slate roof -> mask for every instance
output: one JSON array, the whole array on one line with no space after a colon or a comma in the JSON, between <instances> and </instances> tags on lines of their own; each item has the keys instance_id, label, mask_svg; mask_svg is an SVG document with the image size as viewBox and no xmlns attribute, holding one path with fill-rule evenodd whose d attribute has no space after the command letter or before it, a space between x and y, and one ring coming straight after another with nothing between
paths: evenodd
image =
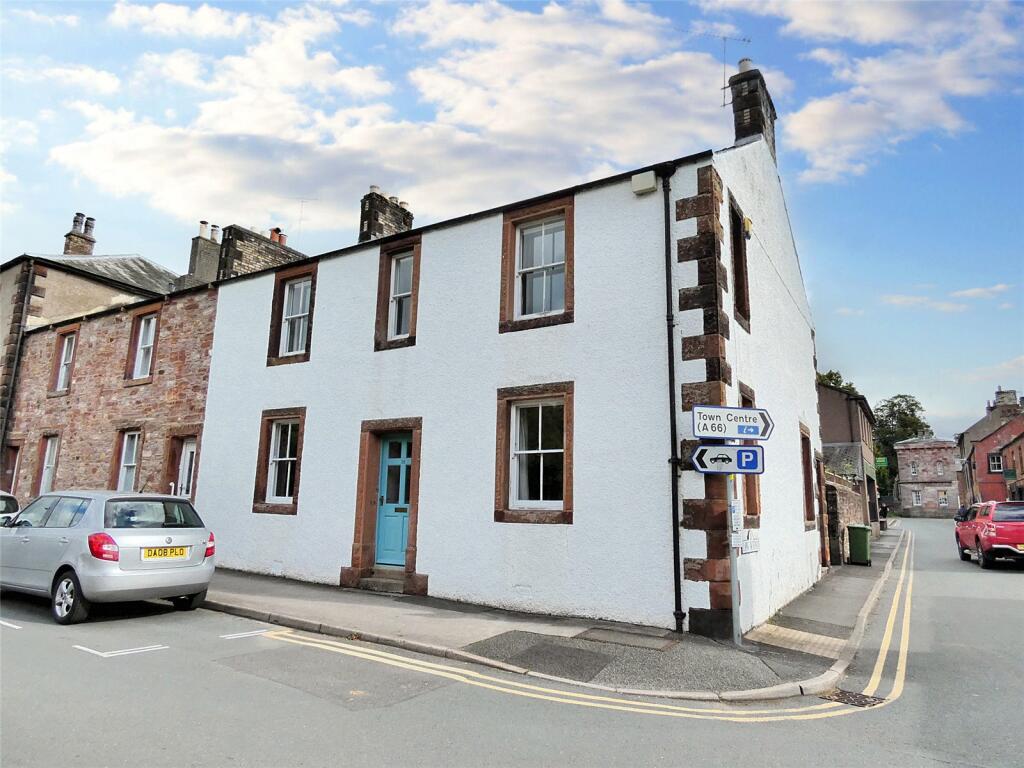
<instances>
[{"instance_id":1,"label":"slate roof","mask_svg":"<svg viewBox=\"0 0 1024 768\"><path fill-rule=\"evenodd\" d=\"M822 449L824 462L827 468L837 474L845 476L852 475L862 479L864 475L861 443L838 443L836 444L824 444Z\"/></svg>"},{"instance_id":2,"label":"slate roof","mask_svg":"<svg viewBox=\"0 0 1024 768\"><path fill-rule=\"evenodd\" d=\"M65 265L73 269L95 275L106 280L138 288L147 293L166 294L173 289L169 286L178 278L177 274L137 254L89 255L70 255L28 254L34 257L43 259L57 266Z\"/></svg>"}]
</instances>

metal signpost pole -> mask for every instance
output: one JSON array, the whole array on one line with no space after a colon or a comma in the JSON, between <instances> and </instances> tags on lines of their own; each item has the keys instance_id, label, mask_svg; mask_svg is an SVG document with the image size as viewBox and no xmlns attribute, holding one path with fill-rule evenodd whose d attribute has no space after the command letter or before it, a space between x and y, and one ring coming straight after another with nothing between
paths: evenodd
<instances>
[{"instance_id":1,"label":"metal signpost pole","mask_svg":"<svg viewBox=\"0 0 1024 768\"><path fill-rule=\"evenodd\" d=\"M726 474L727 495L728 535L730 571L730 584L732 619L732 631L733 641L736 646L742 647L742 634L740 624L740 600L738 570L738 559L737 549L734 545L734 537L737 533L733 521L737 506L734 490L734 474ZM726 440L727 446L734 443L730 440Z\"/></svg>"}]
</instances>

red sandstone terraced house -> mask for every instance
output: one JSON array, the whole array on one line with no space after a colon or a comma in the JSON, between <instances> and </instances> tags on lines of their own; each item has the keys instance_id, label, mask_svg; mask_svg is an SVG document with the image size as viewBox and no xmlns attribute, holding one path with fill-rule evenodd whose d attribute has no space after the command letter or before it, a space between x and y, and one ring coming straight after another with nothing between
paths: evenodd
<instances>
[{"instance_id":1,"label":"red sandstone terraced house","mask_svg":"<svg viewBox=\"0 0 1024 768\"><path fill-rule=\"evenodd\" d=\"M202 221L199 235L193 239L189 273L179 276L134 256L134 266L153 273L145 290L114 286L110 274L94 278L76 273L72 277L89 285L59 301L48 293L46 312L20 313L13 322L10 384L14 390L3 432L5 486L24 503L38 493L69 487L168 492L194 497L202 432L218 280L303 258L303 254L286 246L284 236L276 230L265 235L232 225L222 235ZM22 257L32 277L51 277L54 261ZM67 238L85 237L75 226ZM44 298L37 290L30 293L29 302ZM91 265L105 258L86 255ZM82 300L94 301L83 311ZM93 283L111 290L93 289Z\"/></svg>"}]
</instances>

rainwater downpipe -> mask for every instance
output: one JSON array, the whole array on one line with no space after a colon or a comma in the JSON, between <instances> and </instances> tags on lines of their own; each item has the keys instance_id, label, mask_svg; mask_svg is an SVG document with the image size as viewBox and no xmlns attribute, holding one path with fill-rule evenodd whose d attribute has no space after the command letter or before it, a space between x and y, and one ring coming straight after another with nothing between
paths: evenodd
<instances>
[{"instance_id":1,"label":"rainwater downpipe","mask_svg":"<svg viewBox=\"0 0 1024 768\"><path fill-rule=\"evenodd\" d=\"M657 166L655 170L661 181L664 209L664 246L666 321L669 396L670 454L672 537L675 632L683 633L683 624L686 614L682 607L682 583L680 541L679 477L680 465L676 404L675 348L674 342L675 316L675 303L673 299L672 260L670 180L675 171L675 164L669 163Z\"/></svg>"}]
</instances>

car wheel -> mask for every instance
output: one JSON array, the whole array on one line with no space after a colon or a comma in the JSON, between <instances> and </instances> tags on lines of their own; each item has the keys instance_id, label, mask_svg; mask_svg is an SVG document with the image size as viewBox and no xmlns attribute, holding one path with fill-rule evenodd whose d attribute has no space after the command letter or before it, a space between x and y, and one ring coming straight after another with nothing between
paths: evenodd
<instances>
[{"instance_id":1,"label":"car wheel","mask_svg":"<svg viewBox=\"0 0 1024 768\"><path fill-rule=\"evenodd\" d=\"M171 601L176 609L186 611L194 610L200 607L206 599L207 591L205 590L199 593L191 595L172 598Z\"/></svg>"},{"instance_id":2,"label":"car wheel","mask_svg":"<svg viewBox=\"0 0 1024 768\"><path fill-rule=\"evenodd\" d=\"M958 537L955 538L956 544L959 555L961 561L970 561L970 554L962 545Z\"/></svg>"},{"instance_id":3,"label":"car wheel","mask_svg":"<svg viewBox=\"0 0 1024 768\"><path fill-rule=\"evenodd\" d=\"M976 542L977 562L982 569L988 569L992 567L993 559L991 556L984 554L980 540Z\"/></svg>"},{"instance_id":4,"label":"car wheel","mask_svg":"<svg viewBox=\"0 0 1024 768\"><path fill-rule=\"evenodd\" d=\"M87 619L90 609L90 605L83 593L78 579L74 571L66 571L59 576L55 582L52 594L51 609L54 620L59 624L66 625L78 623Z\"/></svg>"}]
</instances>

